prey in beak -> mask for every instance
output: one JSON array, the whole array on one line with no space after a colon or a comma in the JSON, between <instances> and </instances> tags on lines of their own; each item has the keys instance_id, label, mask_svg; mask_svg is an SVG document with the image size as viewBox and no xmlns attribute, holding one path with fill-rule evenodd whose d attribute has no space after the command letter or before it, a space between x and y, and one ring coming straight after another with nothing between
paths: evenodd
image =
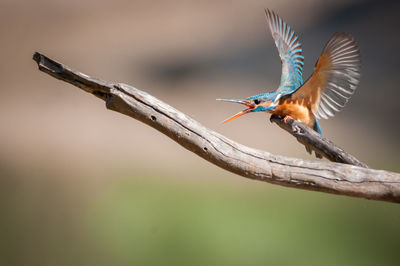
<instances>
[{"instance_id":1,"label":"prey in beak","mask_svg":"<svg viewBox=\"0 0 400 266\"><path fill-rule=\"evenodd\" d=\"M225 123L237 118L243 115L253 111L257 106L252 103L253 102L249 100L245 100L227 99L215 99L221 101L237 103L242 104L248 107L248 108L230 117L222 122L223 123Z\"/></svg>"}]
</instances>

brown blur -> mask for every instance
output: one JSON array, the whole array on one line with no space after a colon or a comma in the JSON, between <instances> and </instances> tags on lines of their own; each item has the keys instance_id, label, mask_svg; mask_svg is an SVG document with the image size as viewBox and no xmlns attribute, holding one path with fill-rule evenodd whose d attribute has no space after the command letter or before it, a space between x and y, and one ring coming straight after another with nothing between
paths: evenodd
<instances>
[{"instance_id":1,"label":"brown blur","mask_svg":"<svg viewBox=\"0 0 400 266\"><path fill-rule=\"evenodd\" d=\"M0 164L1 224L3 229L1 265L168 265L244 265L251 261L254 265L281 264L311 265L304 252L318 251L313 263L337 265L348 260L354 265L374 265L374 258L384 257L390 262L396 261L396 254L391 248L399 239L400 210L396 205L281 188L247 180L219 169L185 150L163 135L135 120L105 109L104 102L76 88L38 71L32 56L35 50L87 74L104 80L127 83L158 97L212 129L245 145L283 155L314 160L290 135L270 123L266 114L247 114L227 124L220 124L227 117L241 110L242 106L220 102L216 98L242 98L276 88L280 79L280 60L266 24L264 8L272 9L294 28L303 44L305 60L304 79L308 77L325 43L335 31L344 31L354 35L361 49L363 65L361 83L347 107L333 119L321 121L322 133L373 168L400 171L400 144L398 136L399 95L398 50L400 43L398 32L400 5L395 1L316 1L177 1L108 1L0 0L0 27L1 45ZM284 256L287 248L300 248L297 259ZM387 242L387 249L381 250L372 243ZM343 256L334 257L328 250L343 252ZM377 225L384 229L381 233L373 232ZM353 253L340 248L344 244ZM372 257L362 257L364 251ZM264 224L276 229L265 229Z\"/></svg>"}]
</instances>

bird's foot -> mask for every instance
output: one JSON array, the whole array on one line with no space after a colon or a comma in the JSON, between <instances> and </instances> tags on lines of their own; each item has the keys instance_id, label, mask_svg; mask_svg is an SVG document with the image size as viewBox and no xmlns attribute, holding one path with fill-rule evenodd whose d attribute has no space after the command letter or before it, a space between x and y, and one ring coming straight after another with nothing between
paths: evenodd
<instances>
[{"instance_id":1,"label":"bird's foot","mask_svg":"<svg viewBox=\"0 0 400 266\"><path fill-rule=\"evenodd\" d=\"M286 123L287 124L290 119L294 119L294 118L288 115L286 115L283 119L284 123Z\"/></svg>"}]
</instances>

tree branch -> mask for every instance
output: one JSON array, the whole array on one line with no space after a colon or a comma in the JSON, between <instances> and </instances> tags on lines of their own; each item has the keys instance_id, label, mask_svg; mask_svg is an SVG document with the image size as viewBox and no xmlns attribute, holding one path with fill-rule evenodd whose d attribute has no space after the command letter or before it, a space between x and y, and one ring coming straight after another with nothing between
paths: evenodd
<instances>
[{"instance_id":1,"label":"tree branch","mask_svg":"<svg viewBox=\"0 0 400 266\"><path fill-rule=\"evenodd\" d=\"M33 58L38 64L40 70L56 78L72 84L104 100L108 109L116 111L136 119L160 131L187 149L214 164L227 170L245 177L284 186L356 197L400 203L400 174L381 170L377 170L344 164L319 161L311 161L276 155L248 147L235 142L213 131L206 128L196 121L165 103L146 93L128 85L122 84L115 84L95 79L52 60L41 54L35 53ZM293 128L298 128L307 132L300 123L293 121L284 126L278 119L276 122L297 137L303 135L293 133ZM320 144L314 144L318 152L322 152L326 148L318 148ZM307 138L300 138L300 142L309 144ZM326 145L335 146L331 142ZM334 155L338 157L343 155Z\"/></svg>"},{"instance_id":2,"label":"tree branch","mask_svg":"<svg viewBox=\"0 0 400 266\"><path fill-rule=\"evenodd\" d=\"M322 155L329 160L335 162L349 164L362 167L369 168L366 164L360 161L353 156L337 146L331 141L317 133L317 132L300 122L293 119L290 119L285 123L283 119L279 117L275 116L271 116L271 122L277 123L280 127L296 137L297 141L310 148L317 153Z\"/></svg>"}]
</instances>

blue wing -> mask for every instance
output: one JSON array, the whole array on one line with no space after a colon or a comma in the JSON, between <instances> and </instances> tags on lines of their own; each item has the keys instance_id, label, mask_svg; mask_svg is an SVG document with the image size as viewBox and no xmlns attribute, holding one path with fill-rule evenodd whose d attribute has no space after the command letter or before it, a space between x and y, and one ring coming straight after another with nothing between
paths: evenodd
<instances>
[{"instance_id":1,"label":"blue wing","mask_svg":"<svg viewBox=\"0 0 400 266\"><path fill-rule=\"evenodd\" d=\"M281 92L283 95L292 93L300 87L303 83L302 74L304 62L304 58L302 55L302 47L294 31L277 15L273 11L265 10L268 23L282 62L282 68L281 83L277 92Z\"/></svg>"}]
</instances>

